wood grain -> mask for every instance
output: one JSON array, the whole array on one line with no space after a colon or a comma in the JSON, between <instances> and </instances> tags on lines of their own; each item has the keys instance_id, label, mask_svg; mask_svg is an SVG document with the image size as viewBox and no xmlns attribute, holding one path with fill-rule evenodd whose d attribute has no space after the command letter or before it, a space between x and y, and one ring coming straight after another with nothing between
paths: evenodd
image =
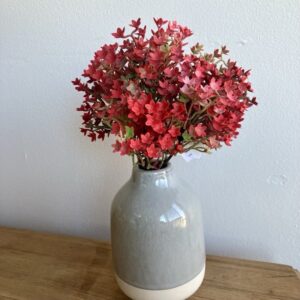
<instances>
[{"instance_id":1,"label":"wood grain","mask_svg":"<svg viewBox=\"0 0 300 300\"><path fill-rule=\"evenodd\" d=\"M113 277L110 244L86 239L34 232L0 227L0 300L75 300L84 299L123 300L128 299L119 289ZM212 256L207 257L207 268L205 280L202 286L190 300L269 300L300 300L300 282L295 271L290 266L259 262Z\"/></svg>"}]
</instances>

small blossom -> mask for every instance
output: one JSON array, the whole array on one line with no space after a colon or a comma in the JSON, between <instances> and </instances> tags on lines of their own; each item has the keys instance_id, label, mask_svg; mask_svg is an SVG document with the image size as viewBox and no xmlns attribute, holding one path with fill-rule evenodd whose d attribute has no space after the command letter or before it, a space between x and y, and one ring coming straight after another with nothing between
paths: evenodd
<instances>
[{"instance_id":1,"label":"small blossom","mask_svg":"<svg viewBox=\"0 0 300 300\"><path fill-rule=\"evenodd\" d=\"M141 134L141 141L145 144L151 144L154 138L148 131L146 134Z\"/></svg>"},{"instance_id":2,"label":"small blossom","mask_svg":"<svg viewBox=\"0 0 300 300\"><path fill-rule=\"evenodd\" d=\"M199 124L195 126L194 129L196 137L202 137L206 136L206 131L207 127L202 124Z\"/></svg>"},{"instance_id":3,"label":"small blossom","mask_svg":"<svg viewBox=\"0 0 300 300\"><path fill-rule=\"evenodd\" d=\"M139 151L143 149L144 149L144 147L140 140L138 139L134 140L136 139L131 139L130 142L130 147L134 150Z\"/></svg>"},{"instance_id":4,"label":"small blossom","mask_svg":"<svg viewBox=\"0 0 300 300\"><path fill-rule=\"evenodd\" d=\"M220 147L220 143L216 138L215 136L211 136L213 137L209 137L209 144L211 148L215 149Z\"/></svg>"},{"instance_id":5,"label":"small blossom","mask_svg":"<svg viewBox=\"0 0 300 300\"><path fill-rule=\"evenodd\" d=\"M136 20L132 20L130 26L135 28L139 28L139 27L141 23L141 19L139 18Z\"/></svg>"},{"instance_id":6,"label":"small blossom","mask_svg":"<svg viewBox=\"0 0 300 300\"><path fill-rule=\"evenodd\" d=\"M169 133L168 133L163 136L163 137L159 139L159 144L161 145L161 149L164 150L171 150L169 149L173 148L174 144L174 140L173 139Z\"/></svg>"},{"instance_id":7,"label":"small blossom","mask_svg":"<svg viewBox=\"0 0 300 300\"><path fill-rule=\"evenodd\" d=\"M147 119L146 123L145 124L152 127L155 132L159 133L163 133L165 131L165 127L162 121L159 119L154 118L152 115L146 115Z\"/></svg>"},{"instance_id":8,"label":"small blossom","mask_svg":"<svg viewBox=\"0 0 300 300\"><path fill-rule=\"evenodd\" d=\"M221 79L217 80L216 78L212 78L210 82L210 87L214 90L218 90L216 91L220 90L222 81Z\"/></svg>"},{"instance_id":9,"label":"small blossom","mask_svg":"<svg viewBox=\"0 0 300 300\"><path fill-rule=\"evenodd\" d=\"M156 25L160 28L160 27L168 22L167 20L162 20L164 19L160 18L155 19L154 17L154 21Z\"/></svg>"},{"instance_id":10,"label":"small blossom","mask_svg":"<svg viewBox=\"0 0 300 300\"><path fill-rule=\"evenodd\" d=\"M169 128L168 132L172 137L176 137L180 135L181 133L180 128L176 127L177 126L172 125L170 129Z\"/></svg>"},{"instance_id":11,"label":"small blossom","mask_svg":"<svg viewBox=\"0 0 300 300\"><path fill-rule=\"evenodd\" d=\"M125 155L130 154L131 150L130 151L130 146L129 141L125 141L121 142L120 148L119 153L120 151L120 155Z\"/></svg>"},{"instance_id":12,"label":"small blossom","mask_svg":"<svg viewBox=\"0 0 300 300\"><path fill-rule=\"evenodd\" d=\"M195 126L194 125L190 125L189 130L189 134L193 137L202 137L206 136L206 126L203 125L203 124L199 124Z\"/></svg>"},{"instance_id":13,"label":"small blossom","mask_svg":"<svg viewBox=\"0 0 300 300\"><path fill-rule=\"evenodd\" d=\"M121 148L121 144L117 139L115 143L115 144L112 145L113 149L113 152L119 152Z\"/></svg>"},{"instance_id":14,"label":"small blossom","mask_svg":"<svg viewBox=\"0 0 300 300\"><path fill-rule=\"evenodd\" d=\"M200 65L198 65L195 72L196 77L202 79L200 78L204 78L205 76L206 69L202 66Z\"/></svg>"},{"instance_id":15,"label":"small blossom","mask_svg":"<svg viewBox=\"0 0 300 300\"><path fill-rule=\"evenodd\" d=\"M113 122L111 130L111 133L117 135L120 133L121 129L120 124L117 122Z\"/></svg>"},{"instance_id":16,"label":"small blossom","mask_svg":"<svg viewBox=\"0 0 300 300\"><path fill-rule=\"evenodd\" d=\"M116 38L124 38L125 27L122 28L124 29L118 28L117 27L117 31L114 33L112 33L112 37L113 36Z\"/></svg>"},{"instance_id":17,"label":"small blossom","mask_svg":"<svg viewBox=\"0 0 300 300\"><path fill-rule=\"evenodd\" d=\"M158 158L160 153L160 152L159 148L158 148L154 146L156 145L152 144L148 147L147 148L147 154L149 157L150 158Z\"/></svg>"},{"instance_id":18,"label":"small blossom","mask_svg":"<svg viewBox=\"0 0 300 300\"><path fill-rule=\"evenodd\" d=\"M173 103L173 107L171 111L172 114L177 118L182 121L185 120L186 116L186 110L184 104L179 102L180 103Z\"/></svg>"}]
</instances>

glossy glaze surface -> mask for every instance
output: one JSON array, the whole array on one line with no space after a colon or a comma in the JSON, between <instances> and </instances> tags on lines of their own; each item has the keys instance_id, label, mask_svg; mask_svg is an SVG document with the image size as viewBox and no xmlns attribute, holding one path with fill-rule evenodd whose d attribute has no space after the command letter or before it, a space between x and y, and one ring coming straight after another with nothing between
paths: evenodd
<instances>
[{"instance_id":1,"label":"glossy glaze surface","mask_svg":"<svg viewBox=\"0 0 300 300\"><path fill-rule=\"evenodd\" d=\"M134 168L130 179L118 192L113 202L111 212L111 222L113 257L115 272L120 279L133 286L144 289L157 290L174 288L190 281L201 272L205 263L205 251L203 233L200 199L191 192L191 188L186 183L177 181L173 173L172 167L170 164L167 168L156 171L146 171Z\"/></svg>"}]
</instances>

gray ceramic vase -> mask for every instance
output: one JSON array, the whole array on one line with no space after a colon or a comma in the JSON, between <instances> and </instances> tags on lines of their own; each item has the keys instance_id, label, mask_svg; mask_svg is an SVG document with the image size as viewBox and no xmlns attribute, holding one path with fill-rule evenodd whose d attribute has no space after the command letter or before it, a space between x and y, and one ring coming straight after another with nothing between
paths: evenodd
<instances>
[{"instance_id":1,"label":"gray ceramic vase","mask_svg":"<svg viewBox=\"0 0 300 300\"><path fill-rule=\"evenodd\" d=\"M111 230L113 260L115 273L118 284L125 294L134 300L183 300L192 295L200 286L203 280L205 271L205 251L200 200L198 195L195 195L186 183L177 180L173 173L172 166L170 165L163 169L152 171L146 171L134 166L131 178L120 190L114 198L111 211Z\"/></svg>"}]
</instances>

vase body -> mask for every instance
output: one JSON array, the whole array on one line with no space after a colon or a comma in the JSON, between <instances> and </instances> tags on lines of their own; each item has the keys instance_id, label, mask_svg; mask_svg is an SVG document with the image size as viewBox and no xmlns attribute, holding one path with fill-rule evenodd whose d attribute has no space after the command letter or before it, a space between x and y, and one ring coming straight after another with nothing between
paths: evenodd
<instances>
[{"instance_id":1,"label":"vase body","mask_svg":"<svg viewBox=\"0 0 300 300\"><path fill-rule=\"evenodd\" d=\"M111 231L113 262L117 282L125 294L135 300L184 300L193 294L199 287L203 280L205 269L205 250L203 232L201 207L199 198L185 182L180 181L174 176L172 166L170 165L163 169L152 171L146 171L134 166L131 178L119 191L113 201L111 211Z\"/></svg>"}]
</instances>

